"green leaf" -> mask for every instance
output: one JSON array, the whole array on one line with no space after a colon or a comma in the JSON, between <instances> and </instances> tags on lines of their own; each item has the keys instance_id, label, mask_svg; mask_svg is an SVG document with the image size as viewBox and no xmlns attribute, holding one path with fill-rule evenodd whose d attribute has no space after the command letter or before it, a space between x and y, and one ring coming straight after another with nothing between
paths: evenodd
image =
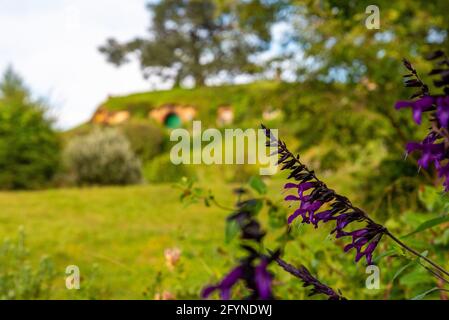
<instances>
[{"instance_id":1,"label":"green leaf","mask_svg":"<svg viewBox=\"0 0 449 320\"><path fill-rule=\"evenodd\" d=\"M435 240L435 244L438 245L447 246L449 243L449 229L446 229L441 236L437 237Z\"/></svg>"},{"instance_id":2,"label":"green leaf","mask_svg":"<svg viewBox=\"0 0 449 320\"><path fill-rule=\"evenodd\" d=\"M423 223L415 230L412 232L400 238L405 238L428 229L436 226L443 223L448 222L449 222L449 216L442 216L444 217L440 217L434 218Z\"/></svg>"},{"instance_id":3,"label":"green leaf","mask_svg":"<svg viewBox=\"0 0 449 320\"><path fill-rule=\"evenodd\" d=\"M395 274L392 279L392 282L394 282L397 277L401 274L408 268L413 265L417 264L421 258L416 258L405 265L398 270ZM427 257L428 253L428 250L426 250L420 253L423 257Z\"/></svg>"},{"instance_id":4,"label":"green leaf","mask_svg":"<svg viewBox=\"0 0 449 320\"><path fill-rule=\"evenodd\" d=\"M433 278L429 276L429 274L425 269L421 268L417 268L412 271L406 274L400 278L399 283L402 285L407 286L411 288L416 287L417 285L434 283L433 282Z\"/></svg>"},{"instance_id":5,"label":"green leaf","mask_svg":"<svg viewBox=\"0 0 449 320\"><path fill-rule=\"evenodd\" d=\"M263 180L258 176L252 176L249 181L249 186L261 195L266 194L267 190L267 187Z\"/></svg>"},{"instance_id":6,"label":"green leaf","mask_svg":"<svg viewBox=\"0 0 449 320\"><path fill-rule=\"evenodd\" d=\"M250 212L254 215L258 213L263 207L263 201L260 199L250 199L240 203L240 210L242 211L246 211Z\"/></svg>"},{"instance_id":7,"label":"green leaf","mask_svg":"<svg viewBox=\"0 0 449 320\"><path fill-rule=\"evenodd\" d=\"M416 261L412 261L408 263L399 269L394 275L391 282L394 282L397 277L401 274L408 268L416 263Z\"/></svg>"},{"instance_id":8,"label":"green leaf","mask_svg":"<svg viewBox=\"0 0 449 320\"><path fill-rule=\"evenodd\" d=\"M429 212L434 212L437 206L438 208L439 204L440 200L441 202L441 194L436 188L428 186L425 186L422 191L421 190L418 194L419 199L424 206L426 207Z\"/></svg>"},{"instance_id":9,"label":"green leaf","mask_svg":"<svg viewBox=\"0 0 449 320\"><path fill-rule=\"evenodd\" d=\"M240 227L237 221L233 220L229 220L226 222L225 237L225 242L228 243L230 242L236 237L240 230Z\"/></svg>"},{"instance_id":10,"label":"green leaf","mask_svg":"<svg viewBox=\"0 0 449 320\"><path fill-rule=\"evenodd\" d=\"M285 209L275 206L270 206L269 210L268 211L268 222L271 228L278 229L276 228L281 228L285 227L286 224Z\"/></svg>"},{"instance_id":11,"label":"green leaf","mask_svg":"<svg viewBox=\"0 0 449 320\"><path fill-rule=\"evenodd\" d=\"M448 193L442 192L441 188L437 188L428 186L425 186L423 190L419 192L418 196L421 203L426 207L427 211L435 213L446 213L449 209L449 198Z\"/></svg>"},{"instance_id":12,"label":"green leaf","mask_svg":"<svg viewBox=\"0 0 449 320\"><path fill-rule=\"evenodd\" d=\"M397 249L393 249L382 253L375 257L373 260L374 263L378 263L382 258L390 256L397 254L398 254L398 250Z\"/></svg>"},{"instance_id":13,"label":"green leaf","mask_svg":"<svg viewBox=\"0 0 449 320\"><path fill-rule=\"evenodd\" d=\"M441 290L437 287L435 287L422 293L412 298L411 300L422 300L424 297L433 292L436 291Z\"/></svg>"},{"instance_id":14,"label":"green leaf","mask_svg":"<svg viewBox=\"0 0 449 320\"><path fill-rule=\"evenodd\" d=\"M194 196L198 196L199 197L203 195L204 191L202 188L197 187L192 189L192 193Z\"/></svg>"}]
</instances>

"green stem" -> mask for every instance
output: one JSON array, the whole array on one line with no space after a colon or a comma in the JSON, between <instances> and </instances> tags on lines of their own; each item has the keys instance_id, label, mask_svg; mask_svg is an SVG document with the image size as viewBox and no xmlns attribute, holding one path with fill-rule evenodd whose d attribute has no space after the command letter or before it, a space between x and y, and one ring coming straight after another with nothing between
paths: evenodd
<instances>
[{"instance_id":1,"label":"green stem","mask_svg":"<svg viewBox=\"0 0 449 320\"><path fill-rule=\"evenodd\" d=\"M235 209L236 208L232 208L224 206L217 202L218 201L214 198L209 198L215 205L216 206L221 209L228 211L234 211Z\"/></svg>"},{"instance_id":2,"label":"green stem","mask_svg":"<svg viewBox=\"0 0 449 320\"><path fill-rule=\"evenodd\" d=\"M388 236L395 242L403 248L417 257L422 259L428 263L436 269L447 276L449 276L449 272L448 272L440 266L428 258L424 256L412 248L408 246L388 231L386 231L386 235Z\"/></svg>"}]
</instances>

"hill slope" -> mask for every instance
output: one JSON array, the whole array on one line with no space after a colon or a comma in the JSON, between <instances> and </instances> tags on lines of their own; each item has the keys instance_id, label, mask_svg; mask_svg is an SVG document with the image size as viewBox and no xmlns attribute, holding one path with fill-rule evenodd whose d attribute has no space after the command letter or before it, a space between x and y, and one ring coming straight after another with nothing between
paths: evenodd
<instances>
[{"instance_id":1,"label":"hill slope","mask_svg":"<svg viewBox=\"0 0 449 320\"><path fill-rule=\"evenodd\" d=\"M203 121L215 123L217 109L221 106L231 106L235 114L234 123L240 123L247 120L262 119L262 112L266 110L284 109L297 109L300 98L304 101L316 98L316 91L326 92L325 95L331 95L338 94L342 88L321 82L311 83L286 83L262 81L241 85L229 85L204 87L189 89L177 88L170 90L137 93L126 96L109 97L99 108L113 112L127 110L132 117L148 117L148 112L153 109L168 104L194 106L198 112L197 117Z\"/></svg>"}]
</instances>

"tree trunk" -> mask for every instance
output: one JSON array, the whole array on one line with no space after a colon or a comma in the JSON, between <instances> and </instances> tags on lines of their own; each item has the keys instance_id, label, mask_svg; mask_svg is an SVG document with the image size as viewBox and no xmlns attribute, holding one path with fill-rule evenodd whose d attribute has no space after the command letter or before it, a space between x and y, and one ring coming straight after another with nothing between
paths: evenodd
<instances>
[{"instance_id":1,"label":"tree trunk","mask_svg":"<svg viewBox=\"0 0 449 320\"><path fill-rule=\"evenodd\" d=\"M192 45L193 71L193 75L195 82L195 86L200 87L204 86L205 84L205 79L200 61L201 53L200 49L198 47L199 38L195 32L196 31L191 31L190 33L190 37Z\"/></svg>"},{"instance_id":2,"label":"tree trunk","mask_svg":"<svg viewBox=\"0 0 449 320\"><path fill-rule=\"evenodd\" d=\"M202 73L200 72L194 75L195 82L195 86L200 87L205 86L205 79Z\"/></svg>"},{"instance_id":3,"label":"tree trunk","mask_svg":"<svg viewBox=\"0 0 449 320\"><path fill-rule=\"evenodd\" d=\"M178 72L175 77L174 81L173 88L180 88L181 86L181 72Z\"/></svg>"}]
</instances>

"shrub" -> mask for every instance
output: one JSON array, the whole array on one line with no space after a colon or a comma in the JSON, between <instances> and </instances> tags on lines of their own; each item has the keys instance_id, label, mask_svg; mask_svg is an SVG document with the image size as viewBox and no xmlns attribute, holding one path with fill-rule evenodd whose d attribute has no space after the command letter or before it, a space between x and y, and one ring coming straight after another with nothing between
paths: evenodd
<instances>
[{"instance_id":1,"label":"shrub","mask_svg":"<svg viewBox=\"0 0 449 320\"><path fill-rule=\"evenodd\" d=\"M58 170L60 162L60 143L57 134L52 127L52 121L45 116L45 108L42 103L31 100L29 92L23 85L20 79L10 68L5 74L0 86L0 189L33 189L42 187L49 184Z\"/></svg>"},{"instance_id":2,"label":"shrub","mask_svg":"<svg viewBox=\"0 0 449 320\"><path fill-rule=\"evenodd\" d=\"M149 182L157 183L168 182L177 182L180 178L185 177L191 178L195 177L195 173L192 168L182 164L176 165L171 162L169 154L164 154L154 158L153 160L145 164L144 169L144 175L145 179Z\"/></svg>"},{"instance_id":3,"label":"shrub","mask_svg":"<svg viewBox=\"0 0 449 320\"><path fill-rule=\"evenodd\" d=\"M129 142L123 134L114 129L96 129L92 133L75 138L68 144L64 154L67 165L76 182L81 185L92 184L104 185L125 184L131 184L140 182L142 177L141 170L141 164L132 151Z\"/></svg>"},{"instance_id":4,"label":"shrub","mask_svg":"<svg viewBox=\"0 0 449 320\"><path fill-rule=\"evenodd\" d=\"M125 123L122 127L122 131L128 139L131 145L133 152L139 157L142 162L149 160L160 154L163 148L164 136L163 130L155 124L147 120L133 120Z\"/></svg>"}]
</instances>

